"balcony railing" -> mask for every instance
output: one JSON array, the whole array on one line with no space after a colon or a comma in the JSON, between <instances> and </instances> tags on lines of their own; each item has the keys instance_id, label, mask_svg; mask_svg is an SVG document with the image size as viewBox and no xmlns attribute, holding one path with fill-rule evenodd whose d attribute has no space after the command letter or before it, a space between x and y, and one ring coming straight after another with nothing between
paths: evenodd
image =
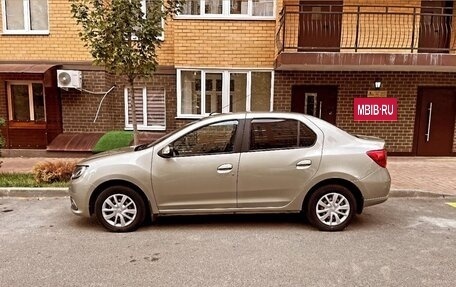
<instances>
[{"instance_id":1,"label":"balcony railing","mask_svg":"<svg viewBox=\"0 0 456 287\"><path fill-rule=\"evenodd\" d=\"M285 5L281 12L276 38L278 53L287 52L351 52L416 53L448 53L456 51L456 23L453 19L455 14L452 7L430 7L353 5L302 4L300 5Z\"/></svg>"}]
</instances>

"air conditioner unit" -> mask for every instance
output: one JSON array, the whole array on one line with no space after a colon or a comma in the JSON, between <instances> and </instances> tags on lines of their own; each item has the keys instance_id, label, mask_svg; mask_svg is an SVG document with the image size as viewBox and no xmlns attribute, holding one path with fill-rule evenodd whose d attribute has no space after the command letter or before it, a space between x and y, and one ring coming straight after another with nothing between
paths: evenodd
<instances>
[{"instance_id":1,"label":"air conditioner unit","mask_svg":"<svg viewBox=\"0 0 456 287\"><path fill-rule=\"evenodd\" d=\"M58 87L63 88L73 88L80 89L82 85L82 80L81 71L73 70L57 70L57 77Z\"/></svg>"}]
</instances>

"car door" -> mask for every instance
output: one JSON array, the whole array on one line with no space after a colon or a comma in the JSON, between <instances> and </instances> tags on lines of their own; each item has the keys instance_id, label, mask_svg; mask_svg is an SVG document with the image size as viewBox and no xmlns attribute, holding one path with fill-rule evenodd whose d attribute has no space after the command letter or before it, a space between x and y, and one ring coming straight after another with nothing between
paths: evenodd
<instances>
[{"instance_id":1,"label":"car door","mask_svg":"<svg viewBox=\"0 0 456 287\"><path fill-rule=\"evenodd\" d=\"M270 207L283 207L287 205L301 193L305 190L306 184L313 176L319 168L322 150L322 132L317 128L312 129L304 123L295 119L279 118L256 118L246 123L246 132L250 132L248 143L244 145L240 160L238 182L238 208Z\"/></svg>"},{"instance_id":2,"label":"car door","mask_svg":"<svg viewBox=\"0 0 456 287\"><path fill-rule=\"evenodd\" d=\"M167 158L159 155L159 151L155 153L152 165L152 183L157 204L160 212L166 212L181 211L187 209L209 209L232 208L236 207L236 184L238 168L240 145L236 145L238 134L243 132L239 120L228 120L207 125L189 132L168 145L173 151L174 155Z\"/></svg>"}]
</instances>

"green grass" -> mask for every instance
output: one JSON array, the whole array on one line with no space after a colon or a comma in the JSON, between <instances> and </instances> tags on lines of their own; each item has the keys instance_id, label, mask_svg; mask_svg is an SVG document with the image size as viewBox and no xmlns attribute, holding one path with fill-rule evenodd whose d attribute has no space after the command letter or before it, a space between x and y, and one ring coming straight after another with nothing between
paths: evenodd
<instances>
[{"instance_id":1,"label":"green grass","mask_svg":"<svg viewBox=\"0 0 456 287\"><path fill-rule=\"evenodd\" d=\"M97 143L93 149L93 153L97 153L114 149L129 146L131 143L133 139L133 134L132 132L120 131L110 131L103 135Z\"/></svg>"},{"instance_id":2,"label":"green grass","mask_svg":"<svg viewBox=\"0 0 456 287\"><path fill-rule=\"evenodd\" d=\"M0 173L0 187L66 187L70 184L67 182L41 183L37 183L33 176L33 174L29 173Z\"/></svg>"}]
</instances>

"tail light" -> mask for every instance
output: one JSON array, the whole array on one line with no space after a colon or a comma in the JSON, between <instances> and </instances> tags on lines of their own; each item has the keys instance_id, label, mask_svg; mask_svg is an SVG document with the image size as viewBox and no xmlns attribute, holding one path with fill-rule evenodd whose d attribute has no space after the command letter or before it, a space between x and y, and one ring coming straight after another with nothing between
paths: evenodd
<instances>
[{"instance_id":1,"label":"tail light","mask_svg":"<svg viewBox=\"0 0 456 287\"><path fill-rule=\"evenodd\" d=\"M367 155L380 166L384 168L386 168L387 162L387 151L384 149L380 150L375 150L369 151L368 150Z\"/></svg>"}]
</instances>

